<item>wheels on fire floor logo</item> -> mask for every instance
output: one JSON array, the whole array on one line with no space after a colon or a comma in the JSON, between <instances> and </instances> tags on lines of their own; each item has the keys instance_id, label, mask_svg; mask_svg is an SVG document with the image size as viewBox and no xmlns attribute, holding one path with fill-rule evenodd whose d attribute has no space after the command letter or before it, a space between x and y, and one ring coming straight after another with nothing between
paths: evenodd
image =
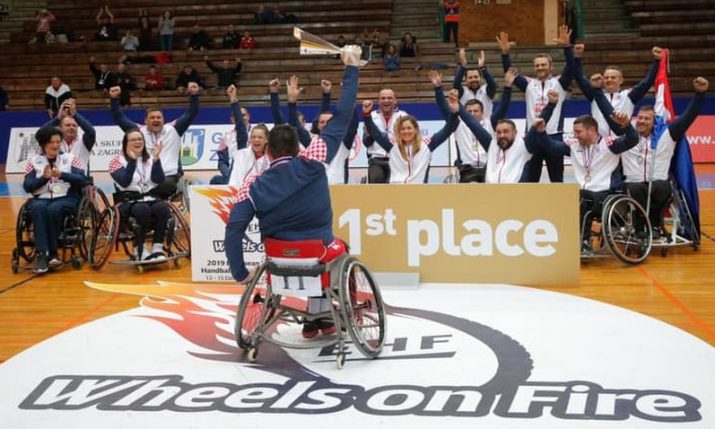
<instances>
[{"instance_id":1,"label":"wheels on fire floor logo","mask_svg":"<svg viewBox=\"0 0 715 429\"><path fill-rule=\"evenodd\" d=\"M701 420L700 401L689 394L656 388L645 390L608 388L593 381L540 381L530 379L537 363L526 348L508 334L474 320L430 310L387 306L388 320L387 342L379 359L364 361L359 353L350 353L345 369L335 370L333 346L295 353L266 342L261 344L258 362L250 363L234 341L233 327L240 289L235 286L205 286L162 282L158 285L134 285L86 283L89 287L115 293L128 293L142 296L140 317L150 323L163 325L185 340L188 348L185 359L210 361L226 366L227 378L190 383L180 374L143 376L81 375L55 375L44 378L18 405L23 410L79 410L93 408L105 411L219 411L229 413L264 413L329 414L351 409L370 415L393 416L413 415L478 417L492 415L504 418L536 419L548 414L558 419L615 421L633 419L660 422L682 423ZM249 383L230 383L237 367L252 375ZM462 373L458 378L442 376L453 369ZM359 377L351 368L360 368Z\"/></svg>"}]
</instances>

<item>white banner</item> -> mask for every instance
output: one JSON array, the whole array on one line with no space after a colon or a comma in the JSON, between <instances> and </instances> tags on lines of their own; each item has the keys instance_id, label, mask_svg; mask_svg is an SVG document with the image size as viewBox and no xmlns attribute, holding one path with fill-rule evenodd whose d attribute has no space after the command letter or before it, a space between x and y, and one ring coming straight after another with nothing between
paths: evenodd
<instances>
[{"instance_id":1,"label":"white banner","mask_svg":"<svg viewBox=\"0 0 715 429\"><path fill-rule=\"evenodd\" d=\"M237 189L233 187L222 185L191 185L190 190L191 212L192 280L207 282L234 281L225 253L225 230L231 208L235 204ZM264 254L258 227L258 221L254 217L243 239L243 254L246 265L250 267L258 264L263 260Z\"/></svg>"}]
</instances>

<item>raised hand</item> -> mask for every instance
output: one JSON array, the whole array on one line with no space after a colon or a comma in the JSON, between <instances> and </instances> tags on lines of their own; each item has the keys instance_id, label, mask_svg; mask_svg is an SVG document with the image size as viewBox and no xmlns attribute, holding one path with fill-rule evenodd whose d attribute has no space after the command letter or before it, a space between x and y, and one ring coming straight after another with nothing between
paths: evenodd
<instances>
[{"instance_id":1,"label":"raised hand","mask_svg":"<svg viewBox=\"0 0 715 429\"><path fill-rule=\"evenodd\" d=\"M44 168L42 177L45 179L49 179L51 177L52 169L48 163Z\"/></svg>"},{"instance_id":2,"label":"raised hand","mask_svg":"<svg viewBox=\"0 0 715 429\"><path fill-rule=\"evenodd\" d=\"M304 90L299 87L299 79L296 75L292 75L288 80L287 85L287 99L289 103L296 103L300 93Z\"/></svg>"},{"instance_id":3,"label":"raised hand","mask_svg":"<svg viewBox=\"0 0 715 429\"><path fill-rule=\"evenodd\" d=\"M372 112L373 108L373 102L370 100L364 100L362 104L362 110L364 115L368 115Z\"/></svg>"},{"instance_id":4,"label":"raised hand","mask_svg":"<svg viewBox=\"0 0 715 429\"><path fill-rule=\"evenodd\" d=\"M66 100L62 103L58 112L58 117L60 121L66 116L70 114L69 100L70 99Z\"/></svg>"},{"instance_id":5,"label":"raised hand","mask_svg":"<svg viewBox=\"0 0 715 429\"><path fill-rule=\"evenodd\" d=\"M484 50L481 50L477 65L480 69L485 67L485 54Z\"/></svg>"},{"instance_id":6,"label":"raised hand","mask_svg":"<svg viewBox=\"0 0 715 429\"><path fill-rule=\"evenodd\" d=\"M590 77L590 82L592 87L596 89L600 89L603 87L603 83L604 81L603 77L600 73L596 73Z\"/></svg>"},{"instance_id":7,"label":"raised hand","mask_svg":"<svg viewBox=\"0 0 715 429\"><path fill-rule=\"evenodd\" d=\"M109 89L109 94L110 98L115 99L120 97L121 93L121 88L118 86L114 86Z\"/></svg>"},{"instance_id":8,"label":"raised hand","mask_svg":"<svg viewBox=\"0 0 715 429\"><path fill-rule=\"evenodd\" d=\"M708 80L702 77L698 77L693 80L693 86L696 92L703 93L707 91L709 87L709 83Z\"/></svg>"},{"instance_id":9,"label":"raised hand","mask_svg":"<svg viewBox=\"0 0 715 429\"><path fill-rule=\"evenodd\" d=\"M229 98L230 102L235 102L237 99L237 90L235 86L236 85L231 85L226 89L226 93Z\"/></svg>"},{"instance_id":10,"label":"raised hand","mask_svg":"<svg viewBox=\"0 0 715 429\"><path fill-rule=\"evenodd\" d=\"M504 81L504 85L505 87L509 87L513 86L515 79L518 74L518 70L516 68L512 67L510 68L509 68L505 74Z\"/></svg>"},{"instance_id":11,"label":"raised hand","mask_svg":"<svg viewBox=\"0 0 715 429\"><path fill-rule=\"evenodd\" d=\"M158 142L154 147L152 150L151 155L151 156L154 160L158 160L162 150L162 146L163 146L161 142Z\"/></svg>"},{"instance_id":12,"label":"raised hand","mask_svg":"<svg viewBox=\"0 0 715 429\"><path fill-rule=\"evenodd\" d=\"M534 122L533 127L534 127L536 131L540 133L545 131L546 127L546 122L541 118L537 118Z\"/></svg>"},{"instance_id":13,"label":"raised hand","mask_svg":"<svg viewBox=\"0 0 715 429\"><path fill-rule=\"evenodd\" d=\"M554 104L558 103L559 99L559 95L558 91L551 89L548 93L548 99L549 103L553 103Z\"/></svg>"},{"instance_id":14,"label":"raised hand","mask_svg":"<svg viewBox=\"0 0 715 429\"><path fill-rule=\"evenodd\" d=\"M452 113L458 113L460 108L458 96L458 92L455 94L454 92L450 92L448 99L447 98L449 108Z\"/></svg>"},{"instance_id":15,"label":"raised hand","mask_svg":"<svg viewBox=\"0 0 715 429\"><path fill-rule=\"evenodd\" d=\"M461 65L466 68L468 63L467 60L466 52L465 48L460 48L459 51L459 60Z\"/></svg>"},{"instance_id":16,"label":"raised hand","mask_svg":"<svg viewBox=\"0 0 715 429\"><path fill-rule=\"evenodd\" d=\"M496 39L499 45L502 54L508 54L510 50L510 45L509 36L507 32L502 31L497 35Z\"/></svg>"},{"instance_id":17,"label":"raised hand","mask_svg":"<svg viewBox=\"0 0 715 429\"><path fill-rule=\"evenodd\" d=\"M67 103L68 111L69 115L74 117L77 113L77 109L76 100L73 98L67 100L68 104Z\"/></svg>"},{"instance_id":18,"label":"raised hand","mask_svg":"<svg viewBox=\"0 0 715 429\"><path fill-rule=\"evenodd\" d=\"M324 79L322 80L321 81L321 86L323 93L330 93L332 88L332 84L331 81Z\"/></svg>"},{"instance_id":19,"label":"raised hand","mask_svg":"<svg viewBox=\"0 0 715 429\"><path fill-rule=\"evenodd\" d=\"M199 92L199 85L195 82L190 82L188 85L188 91L190 95L197 95Z\"/></svg>"},{"instance_id":20,"label":"raised hand","mask_svg":"<svg viewBox=\"0 0 715 429\"><path fill-rule=\"evenodd\" d=\"M345 65L350 66L360 66L360 59L362 50L359 46L351 45L347 45L341 49L341 58Z\"/></svg>"},{"instance_id":21,"label":"raised hand","mask_svg":"<svg viewBox=\"0 0 715 429\"><path fill-rule=\"evenodd\" d=\"M611 116L612 120L618 124L623 127L627 126L630 122L630 118L628 114L624 112L616 111Z\"/></svg>"},{"instance_id":22,"label":"raised hand","mask_svg":"<svg viewBox=\"0 0 715 429\"><path fill-rule=\"evenodd\" d=\"M433 83L434 87L441 87L442 85L442 78L440 74L435 70L430 70L428 74L429 80Z\"/></svg>"},{"instance_id":23,"label":"raised hand","mask_svg":"<svg viewBox=\"0 0 715 429\"><path fill-rule=\"evenodd\" d=\"M655 59L660 59L662 55L663 51L663 49L659 47L655 46L652 49L652 53Z\"/></svg>"},{"instance_id":24,"label":"raised hand","mask_svg":"<svg viewBox=\"0 0 715 429\"><path fill-rule=\"evenodd\" d=\"M554 41L559 45L564 47L570 45L570 37L573 31L566 25L560 25L558 32L558 37Z\"/></svg>"},{"instance_id":25,"label":"raised hand","mask_svg":"<svg viewBox=\"0 0 715 429\"><path fill-rule=\"evenodd\" d=\"M280 85L280 81L277 77L269 82L269 88L271 93L276 93L279 91Z\"/></svg>"},{"instance_id":26,"label":"raised hand","mask_svg":"<svg viewBox=\"0 0 715 429\"><path fill-rule=\"evenodd\" d=\"M585 50L585 45L583 44L575 44L574 47L574 53L575 57L580 58L582 57Z\"/></svg>"}]
</instances>

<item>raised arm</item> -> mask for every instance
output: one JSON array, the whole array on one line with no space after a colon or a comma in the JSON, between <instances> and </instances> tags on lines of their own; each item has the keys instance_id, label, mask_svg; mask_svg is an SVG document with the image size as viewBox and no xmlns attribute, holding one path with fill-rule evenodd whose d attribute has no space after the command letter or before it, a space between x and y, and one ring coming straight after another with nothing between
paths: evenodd
<instances>
[{"instance_id":1,"label":"raised arm","mask_svg":"<svg viewBox=\"0 0 715 429\"><path fill-rule=\"evenodd\" d=\"M435 100L438 107L444 118L446 119L450 116L451 112L442 86L442 82L441 75L435 70L430 70L428 76L430 80L434 86L435 96ZM463 90L459 92L461 98Z\"/></svg>"},{"instance_id":2,"label":"raised arm","mask_svg":"<svg viewBox=\"0 0 715 429\"><path fill-rule=\"evenodd\" d=\"M162 148L162 144L156 144L153 149L151 156L152 158L151 181L157 184L163 183L165 180L165 174L159 156Z\"/></svg>"},{"instance_id":3,"label":"raised arm","mask_svg":"<svg viewBox=\"0 0 715 429\"><path fill-rule=\"evenodd\" d=\"M539 116L542 119L547 123L548 123L558 102L559 94L556 90L550 90L547 95L548 97L548 102L546 106L542 110Z\"/></svg>"},{"instance_id":4,"label":"raised arm","mask_svg":"<svg viewBox=\"0 0 715 429\"><path fill-rule=\"evenodd\" d=\"M594 88L594 99L600 111L608 124L611 131L617 135L622 135L625 129L613 119L614 109L610 102L609 102L601 88L603 82L603 78L601 74L596 74L591 77L591 82Z\"/></svg>"},{"instance_id":5,"label":"raised arm","mask_svg":"<svg viewBox=\"0 0 715 429\"><path fill-rule=\"evenodd\" d=\"M237 145L237 149L243 149L247 147L248 138L248 134L241 110L240 104L237 95L237 91L236 86L232 85L227 88L226 93L229 99L231 109L235 124L236 137Z\"/></svg>"},{"instance_id":6,"label":"raised arm","mask_svg":"<svg viewBox=\"0 0 715 429\"><path fill-rule=\"evenodd\" d=\"M285 120L281 111L280 106L280 98L279 93L280 83L279 79L275 78L269 82L270 96L270 101L271 111L274 123L276 125L284 124Z\"/></svg>"},{"instance_id":7,"label":"raised arm","mask_svg":"<svg viewBox=\"0 0 715 429\"><path fill-rule=\"evenodd\" d=\"M490 145L492 140L492 136L481 125L473 116L466 111L462 105L460 105L459 113L459 117L470 130L482 147L487 151L488 151Z\"/></svg>"},{"instance_id":8,"label":"raised arm","mask_svg":"<svg viewBox=\"0 0 715 429\"><path fill-rule=\"evenodd\" d=\"M304 147L308 147L312 141L310 134L300 122L298 117L297 102L299 94L304 89L299 87L299 78L293 74L288 80L287 85L288 117L289 124L296 128L299 141Z\"/></svg>"},{"instance_id":9,"label":"raised arm","mask_svg":"<svg viewBox=\"0 0 715 429\"><path fill-rule=\"evenodd\" d=\"M323 79L321 82L321 86L322 92L320 108L318 114L319 116L322 112L326 112L330 110L331 99L332 83L328 80Z\"/></svg>"},{"instance_id":10,"label":"raised arm","mask_svg":"<svg viewBox=\"0 0 715 429\"><path fill-rule=\"evenodd\" d=\"M357 111L353 108L353 113L351 121L347 132L343 140L343 145L349 150L351 150L357 133L359 122Z\"/></svg>"},{"instance_id":11,"label":"raised arm","mask_svg":"<svg viewBox=\"0 0 715 429\"><path fill-rule=\"evenodd\" d=\"M450 111L450 115L447 119L445 126L432 136L428 145L429 150L433 152L443 143L447 140L452 133L456 130L459 124L459 115L460 105L457 93L453 91L449 98L448 102Z\"/></svg>"},{"instance_id":12,"label":"raised arm","mask_svg":"<svg viewBox=\"0 0 715 429\"><path fill-rule=\"evenodd\" d=\"M674 121L670 125L668 129L673 140L677 142L684 136L687 130L697 117L697 116L705 98L705 94L709 86L709 82L702 77L694 79L693 84L695 91L695 95L689 103L685 111Z\"/></svg>"},{"instance_id":13,"label":"raised arm","mask_svg":"<svg viewBox=\"0 0 715 429\"><path fill-rule=\"evenodd\" d=\"M466 51L464 48L460 48L459 53L460 64L458 64L453 82L453 88L458 90L460 98L461 98L464 92L463 83L464 77L466 73L467 63Z\"/></svg>"},{"instance_id":14,"label":"raised arm","mask_svg":"<svg viewBox=\"0 0 715 429\"><path fill-rule=\"evenodd\" d=\"M124 113L120 103L121 88L119 86L115 86L110 88L109 93L110 97L111 115L116 124L124 131L135 128L139 128L139 125L130 120Z\"/></svg>"},{"instance_id":15,"label":"raised arm","mask_svg":"<svg viewBox=\"0 0 715 429\"><path fill-rule=\"evenodd\" d=\"M208 59L210 57L206 56L205 55L204 60L209 69L215 73L217 73L222 72L220 71L222 70L215 66L215 64Z\"/></svg>"},{"instance_id":16,"label":"raised arm","mask_svg":"<svg viewBox=\"0 0 715 429\"><path fill-rule=\"evenodd\" d=\"M557 39L555 39L558 45L562 46L565 60L565 65L558 79L561 86L564 90L568 90L573 76L575 67L574 62L575 64L573 49L570 42L572 31L568 26L564 25L559 27L559 35Z\"/></svg>"},{"instance_id":17,"label":"raised arm","mask_svg":"<svg viewBox=\"0 0 715 429\"><path fill-rule=\"evenodd\" d=\"M179 135L182 136L191 124L198 112L199 104L199 98L198 94L199 90L199 85L195 82L190 82L187 87L190 95L188 109L174 122L174 127Z\"/></svg>"},{"instance_id":18,"label":"raised arm","mask_svg":"<svg viewBox=\"0 0 715 429\"><path fill-rule=\"evenodd\" d=\"M357 95L359 75L360 49L344 49L342 55L346 66L343 78L343 86L335 114L321 133L320 138L326 143L327 147L326 163L330 163L337 153L342 140L346 133L353 113Z\"/></svg>"},{"instance_id":19,"label":"raised arm","mask_svg":"<svg viewBox=\"0 0 715 429\"><path fill-rule=\"evenodd\" d=\"M636 146L640 140L637 132L631 124L629 115L623 112L615 112L612 116L613 121L619 125L622 129L619 134L621 135L613 141L608 147L611 152L615 154L619 154L627 151Z\"/></svg>"},{"instance_id":20,"label":"raised arm","mask_svg":"<svg viewBox=\"0 0 715 429\"><path fill-rule=\"evenodd\" d=\"M647 93L654 83L658 72L662 53L663 50L659 47L656 46L652 48L654 59L645 77L629 91L628 96L634 104L637 104Z\"/></svg>"},{"instance_id":21,"label":"raised arm","mask_svg":"<svg viewBox=\"0 0 715 429\"><path fill-rule=\"evenodd\" d=\"M499 45L501 52L501 59L504 72L506 72L513 67L510 58L510 42L508 33L504 32L500 32L496 39ZM522 91L525 91L528 85L528 81L522 74L518 74L515 78L514 85Z\"/></svg>"},{"instance_id":22,"label":"raised arm","mask_svg":"<svg viewBox=\"0 0 715 429\"><path fill-rule=\"evenodd\" d=\"M574 45L574 64L573 75L576 81L584 95L590 102L594 100L596 91L603 92L598 89L594 89L590 82L585 76L582 63L582 56L586 46L582 44Z\"/></svg>"},{"instance_id":23,"label":"raised arm","mask_svg":"<svg viewBox=\"0 0 715 429\"><path fill-rule=\"evenodd\" d=\"M83 143L90 153L96 141L96 133L95 129L91 123L83 116L77 112L74 115L74 117L77 122L79 126L84 132L83 137Z\"/></svg>"},{"instance_id":24,"label":"raised arm","mask_svg":"<svg viewBox=\"0 0 715 429\"><path fill-rule=\"evenodd\" d=\"M512 87L517 74L516 69L512 68L505 73L504 86L500 102L497 107L492 113L490 120L492 128L495 129L498 121L505 118L507 114L511 99L512 93Z\"/></svg>"}]
</instances>

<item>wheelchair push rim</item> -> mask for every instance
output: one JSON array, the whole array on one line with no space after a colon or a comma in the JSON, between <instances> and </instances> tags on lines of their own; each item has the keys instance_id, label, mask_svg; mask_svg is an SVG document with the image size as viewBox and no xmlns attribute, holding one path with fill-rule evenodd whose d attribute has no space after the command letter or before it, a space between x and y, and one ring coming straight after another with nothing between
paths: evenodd
<instances>
[{"instance_id":1,"label":"wheelchair push rim","mask_svg":"<svg viewBox=\"0 0 715 429\"><path fill-rule=\"evenodd\" d=\"M636 201L629 197L621 197L608 200L603 209L602 224L604 238L609 249L616 257L625 263L635 265L644 261L649 255L652 244L652 233L650 221L644 209Z\"/></svg>"},{"instance_id":2,"label":"wheelchair push rim","mask_svg":"<svg viewBox=\"0 0 715 429\"><path fill-rule=\"evenodd\" d=\"M272 318L275 312L272 301L272 294L267 283L266 263L259 266L255 276L246 287L241 297L236 316L235 331L235 337L238 347L245 350L248 350L256 348L267 322Z\"/></svg>"}]
</instances>

